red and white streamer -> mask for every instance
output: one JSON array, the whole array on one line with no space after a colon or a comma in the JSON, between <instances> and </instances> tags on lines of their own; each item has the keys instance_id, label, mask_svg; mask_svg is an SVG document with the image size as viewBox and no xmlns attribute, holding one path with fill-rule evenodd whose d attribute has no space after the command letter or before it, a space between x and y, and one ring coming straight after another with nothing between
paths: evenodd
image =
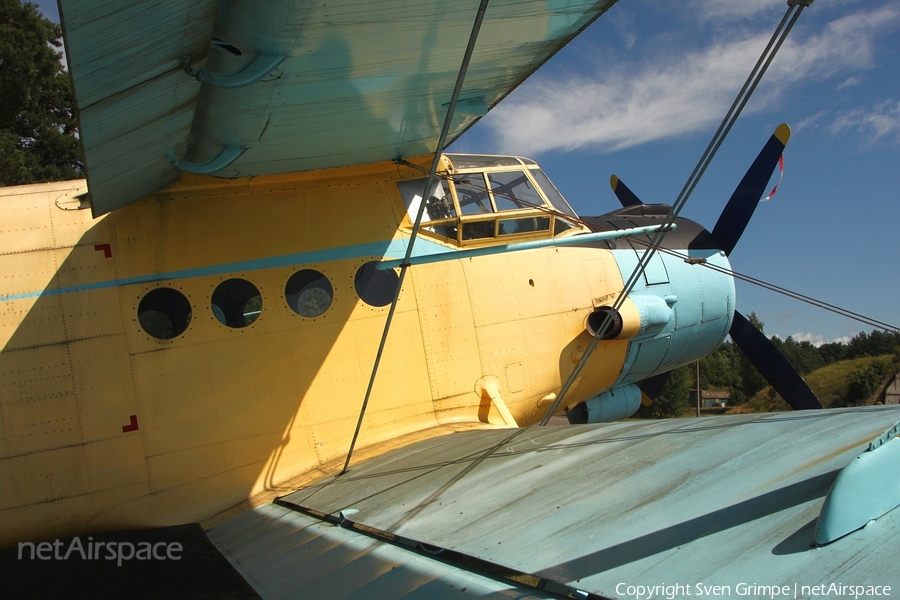
<instances>
[{"instance_id":1,"label":"red and white streamer","mask_svg":"<svg viewBox=\"0 0 900 600\"><path fill-rule=\"evenodd\" d=\"M779 158L778 162L780 171L780 177L778 183L774 187L770 193L762 200L764 202L769 200L776 194L777 190L783 179L784 173L784 158L783 153Z\"/></svg>"}]
</instances>

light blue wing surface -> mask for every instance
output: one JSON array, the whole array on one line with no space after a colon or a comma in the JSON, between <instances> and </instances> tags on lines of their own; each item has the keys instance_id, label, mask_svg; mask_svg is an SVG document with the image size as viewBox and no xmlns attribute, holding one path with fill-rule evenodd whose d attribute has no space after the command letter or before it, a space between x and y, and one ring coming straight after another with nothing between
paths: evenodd
<instances>
[{"instance_id":1,"label":"light blue wing surface","mask_svg":"<svg viewBox=\"0 0 900 600\"><path fill-rule=\"evenodd\" d=\"M59 0L68 60L74 86L95 216L130 203L177 180L182 169L235 178L368 163L433 153L477 10L478 0L368 1L277 0L269 2L222 2L195 0L162 3L139 0L117 2L114 9L100 0ZM604 12L615 0L495 0L489 4L460 98L460 110L447 140L455 139L590 22Z\"/></svg>"},{"instance_id":2,"label":"light blue wing surface","mask_svg":"<svg viewBox=\"0 0 900 600\"><path fill-rule=\"evenodd\" d=\"M353 466L347 474L283 497L277 510L296 515L305 510L348 519L365 531L376 531L460 553L552 585L608 597L627 597L625 585L681 584L694 586L674 597L710 597L710 593L697 593L697 584L731 586L731 596L770 597L767 593L737 592L740 583L790 587L834 582L846 585L895 585L900 514L896 510L829 544L814 548L816 521L826 497L839 472L900 417L900 407L889 407L657 421L633 421L608 424L462 432L420 442ZM289 521L267 518L265 507L222 524L208 532L214 543L265 595L289 578L292 565ZM328 569L326 549L313 558ZM379 544L377 534L366 539Z\"/></svg>"}]
</instances>

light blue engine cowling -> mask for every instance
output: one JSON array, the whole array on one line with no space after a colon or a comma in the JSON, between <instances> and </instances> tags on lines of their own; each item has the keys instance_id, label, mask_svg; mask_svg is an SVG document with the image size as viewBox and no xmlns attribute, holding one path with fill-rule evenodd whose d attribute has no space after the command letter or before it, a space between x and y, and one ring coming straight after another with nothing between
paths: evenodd
<instances>
[{"instance_id":1,"label":"light blue engine cowling","mask_svg":"<svg viewBox=\"0 0 900 600\"><path fill-rule=\"evenodd\" d=\"M727 259L740 239L766 189L790 137L790 128L783 123L776 128L731 195L711 231L692 221L674 216L672 207L664 204L645 204L616 176L610 177L610 184L622 208L606 214L581 219L593 231L619 231L638 226L675 224L676 228L652 240L648 236L632 235L626 240L605 243L605 247L613 252L623 279L628 282L634 272L640 280L628 295L639 313L628 307L628 315L613 312L611 307L598 307L587 320L589 330L600 325L597 321L610 314L615 324L607 339L618 336L629 340L622 371L609 390L597 390L598 395L567 410L570 423L605 421L632 415L639 407L640 389L655 397L666 380L665 373L709 354L729 335L737 346L778 394L795 410L821 409L822 404L796 370L771 342L746 317L735 311L734 282ZM641 273L635 273L640 258L654 243L658 245L657 253Z\"/></svg>"},{"instance_id":2,"label":"light blue engine cowling","mask_svg":"<svg viewBox=\"0 0 900 600\"><path fill-rule=\"evenodd\" d=\"M629 296L640 314L641 322L639 333L630 340L621 374L611 388L588 400L578 407L577 421L590 423L614 421L631 416L640 407L641 391L635 383L692 362L712 352L729 334L735 307L735 290L729 262L723 252L715 249L668 249L655 253ZM644 250L629 249L613 250L623 281L627 281L636 267ZM727 271L722 273L710 266Z\"/></svg>"}]
</instances>

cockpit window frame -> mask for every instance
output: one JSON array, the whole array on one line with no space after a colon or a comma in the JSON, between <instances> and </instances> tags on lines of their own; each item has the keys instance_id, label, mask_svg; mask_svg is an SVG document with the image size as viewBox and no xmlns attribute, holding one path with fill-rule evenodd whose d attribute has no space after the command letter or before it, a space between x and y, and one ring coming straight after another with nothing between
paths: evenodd
<instances>
[{"instance_id":1,"label":"cockpit window frame","mask_svg":"<svg viewBox=\"0 0 900 600\"><path fill-rule=\"evenodd\" d=\"M504 213L521 210L531 211L536 209L545 211L553 208L545 196L536 185L527 168L522 169L496 170L485 173L485 177L488 183L491 197L495 211ZM491 175L494 174L508 174L513 173L524 175L527 182L531 186L531 191L536 193L537 197L542 203L539 205L535 203L531 206L520 206L523 204L530 204L526 200L514 197L516 195L509 196L499 195L506 202L521 205L516 208L501 209L500 204L497 199L498 195L495 186L495 182ZM498 184L501 185L509 185L513 182L506 184Z\"/></svg>"},{"instance_id":2,"label":"cockpit window frame","mask_svg":"<svg viewBox=\"0 0 900 600\"><path fill-rule=\"evenodd\" d=\"M527 239L548 238L581 231L585 228L578 223L578 217L536 162L512 156L468 155L444 155L452 165L448 172L439 175L444 181L445 193L453 202L455 217L423 222L421 232L431 237L460 246L481 245L488 243L511 243ZM500 210L490 180L490 173L504 173L515 172L524 173L531 187L541 201L539 206ZM472 210L463 205L457 192L457 180L474 179L473 175L479 177L490 204L490 212L466 212ZM569 210L559 210L533 174L535 170L540 171ZM524 230L504 231L500 221L507 223L520 222ZM493 162L493 166L469 166L459 168L473 157L485 165ZM492 224L493 235L487 235L487 222ZM409 210L408 199L403 198ZM534 219L529 227L529 218Z\"/></svg>"},{"instance_id":3,"label":"cockpit window frame","mask_svg":"<svg viewBox=\"0 0 900 600\"><path fill-rule=\"evenodd\" d=\"M461 173L452 177L448 178L448 186L455 205L457 214L461 217L469 217L485 215L496 213L497 209L484 171L479 170ZM471 185L477 189L478 185L471 181L473 175L478 175L481 179L481 185L484 191L485 197L490 207L490 211L472 212L467 211L469 204L463 205L457 190L457 186L464 181L466 185ZM469 176L463 179L462 175Z\"/></svg>"}]
</instances>

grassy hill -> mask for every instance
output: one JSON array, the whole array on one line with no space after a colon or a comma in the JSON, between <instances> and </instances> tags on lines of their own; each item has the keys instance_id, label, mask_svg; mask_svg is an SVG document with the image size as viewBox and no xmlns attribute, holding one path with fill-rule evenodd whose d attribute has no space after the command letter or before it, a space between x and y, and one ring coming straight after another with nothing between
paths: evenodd
<instances>
[{"instance_id":1,"label":"grassy hill","mask_svg":"<svg viewBox=\"0 0 900 600\"><path fill-rule=\"evenodd\" d=\"M822 403L827 408L846 406L850 396L853 377L858 371L871 368L884 373L897 369L896 359L892 354L875 357L866 357L836 362L806 375L804 379ZM755 394L745 405L736 407L728 412L766 412L791 410L789 406L770 386Z\"/></svg>"}]
</instances>

